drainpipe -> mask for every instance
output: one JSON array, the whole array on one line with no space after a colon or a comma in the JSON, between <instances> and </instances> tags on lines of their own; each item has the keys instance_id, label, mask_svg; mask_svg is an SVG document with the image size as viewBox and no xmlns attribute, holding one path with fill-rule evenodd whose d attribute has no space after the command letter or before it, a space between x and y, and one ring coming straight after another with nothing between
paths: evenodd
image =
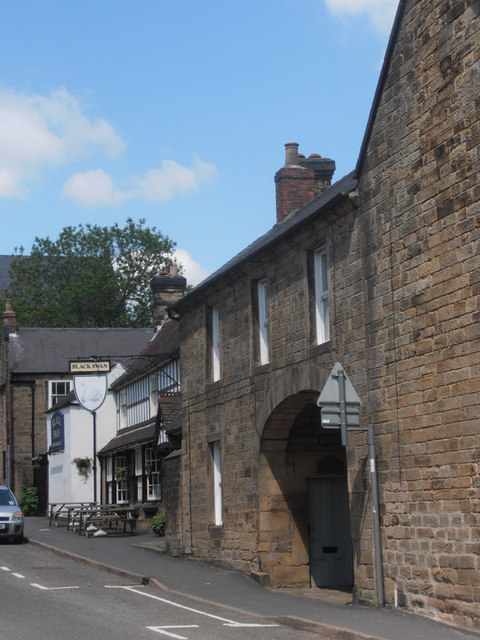
<instances>
[{"instance_id":1,"label":"drainpipe","mask_svg":"<svg viewBox=\"0 0 480 640\"><path fill-rule=\"evenodd\" d=\"M12 488L12 469L13 463L12 459L13 443L13 436L11 426L12 422L11 407L11 390L10 386L11 382L9 359L9 329L8 325L4 324L3 331L3 335L5 342L5 409L6 437L7 459L7 486Z\"/></svg>"},{"instance_id":2,"label":"drainpipe","mask_svg":"<svg viewBox=\"0 0 480 640\"><path fill-rule=\"evenodd\" d=\"M31 453L32 461L35 456L35 382L30 382L31 394Z\"/></svg>"},{"instance_id":3,"label":"drainpipe","mask_svg":"<svg viewBox=\"0 0 480 640\"><path fill-rule=\"evenodd\" d=\"M384 607L385 603L383 565L380 525L379 510L378 485L376 463L375 445L373 423L368 424L368 437L369 459L372 499L372 505L374 532L375 562L377 603L377 606Z\"/></svg>"}]
</instances>

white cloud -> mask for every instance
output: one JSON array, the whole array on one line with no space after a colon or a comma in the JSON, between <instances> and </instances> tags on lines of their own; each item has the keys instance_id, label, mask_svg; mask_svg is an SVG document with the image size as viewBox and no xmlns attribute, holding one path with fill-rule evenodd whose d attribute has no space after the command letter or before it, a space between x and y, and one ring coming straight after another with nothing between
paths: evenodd
<instances>
[{"instance_id":1,"label":"white cloud","mask_svg":"<svg viewBox=\"0 0 480 640\"><path fill-rule=\"evenodd\" d=\"M93 207L101 205L119 204L126 199L134 195L128 192L122 192L114 188L112 178L102 169L99 169L75 174L66 181L63 188L62 195L73 199L79 204Z\"/></svg>"},{"instance_id":2,"label":"white cloud","mask_svg":"<svg viewBox=\"0 0 480 640\"><path fill-rule=\"evenodd\" d=\"M368 14L377 30L382 33L388 33L392 26L399 0L324 0L326 5L332 13L341 16L356 16L362 14Z\"/></svg>"},{"instance_id":3,"label":"white cloud","mask_svg":"<svg viewBox=\"0 0 480 640\"><path fill-rule=\"evenodd\" d=\"M204 162L195 156L193 165L189 167L182 166L173 160L164 160L160 169L152 169L148 171L143 179L138 180L138 188L144 198L153 201L161 201L169 199L176 195L181 195L190 192L198 190L201 183L211 183L216 174L216 170L213 164Z\"/></svg>"},{"instance_id":4,"label":"white cloud","mask_svg":"<svg viewBox=\"0 0 480 640\"><path fill-rule=\"evenodd\" d=\"M25 198L26 194L26 190L21 183L21 179L22 177L19 172L14 169L0 166L0 197L10 197Z\"/></svg>"},{"instance_id":5,"label":"white cloud","mask_svg":"<svg viewBox=\"0 0 480 640\"><path fill-rule=\"evenodd\" d=\"M25 197L33 180L37 179L43 169L53 166L58 166L99 151L115 158L125 150L126 144L105 119L99 118L90 119L84 114L78 101L64 89L55 91L47 96L22 94L10 90L0 89L0 197Z\"/></svg>"},{"instance_id":6,"label":"white cloud","mask_svg":"<svg viewBox=\"0 0 480 640\"><path fill-rule=\"evenodd\" d=\"M28 95L0 88L0 197L26 198L33 182L49 167L58 167L95 153L105 154L111 157L117 157L127 148L122 138L104 118L90 117L84 111L76 98L63 89L54 91L48 95ZM216 167L195 156L191 166L184 166L173 160L164 160L159 168L150 169L143 177L133 176L128 189L116 188L110 176L102 168L72 175L64 184L62 195L71 198L81 205L92 206L115 204L135 198L158 202L180 195L198 191L202 184L212 182L216 175Z\"/></svg>"},{"instance_id":7,"label":"white cloud","mask_svg":"<svg viewBox=\"0 0 480 640\"><path fill-rule=\"evenodd\" d=\"M177 262L183 266L183 274L187 280L187 284L190 285L195 286L205 279L210 273L208 270L201 266L198 262L194 261L188 252L184 249L176 249L174 252L174 256Z\"/></svg>"},{"instance_id":8,"label":"white cloud","mask_svg":"<svg viewBox=\"0 0 480 640\"><path fill-rule=\"evenodd\" d=\"M135 176L131 178L132 189L115 189L111 177L102 169L75 174L64 183L63 195L71 198L81 205L94 206L110 204L118 204L128 199L140 199L157 202L163 201L178 196L198 191L202 183L211 183L217 172L213 164L205 162L195 156L193 164L189 167L183 166L173 160L163 160L161 168L148 170L143 178Z\"/></svg>"}]
</instances>

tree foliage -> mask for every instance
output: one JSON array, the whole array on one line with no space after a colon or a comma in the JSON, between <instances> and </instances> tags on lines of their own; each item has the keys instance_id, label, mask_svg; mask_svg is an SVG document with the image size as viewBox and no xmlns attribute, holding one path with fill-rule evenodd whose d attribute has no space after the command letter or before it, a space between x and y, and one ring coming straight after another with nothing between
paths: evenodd
<instances>
[{"instance_id":1,"label":"tree foliage","mask_svg":"<svg viewBox=\"0 0 480 640\"><path fill-rule=\"evenodd\" d=\"M165 270L173 263L173 251L175 243L155 229L146 227L144 218L137 223L128 218L125 227L116 224L108 228L90 224L64 227L57 240L36 238L29 256L25 256L23 248L17 249L10 270L11 283L8 292L20 326L50 327L145 327L153 325L152 312L153 297L149 284L152 277Z\"/></svg>"}]
</instances>

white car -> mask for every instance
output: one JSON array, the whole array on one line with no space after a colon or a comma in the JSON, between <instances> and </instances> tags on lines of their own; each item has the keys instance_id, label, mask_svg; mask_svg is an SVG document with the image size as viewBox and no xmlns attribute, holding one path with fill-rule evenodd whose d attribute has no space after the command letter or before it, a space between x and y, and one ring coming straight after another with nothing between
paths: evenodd
<instances>
[{"instance_id":1,"label":"white car","mask_svg":"<svg viewBox=\"0 0 480 640\"><path fill-rule=\"evenodd\" d=\"M22 543L24 530L24 518L20 507L12 491L7 486L0 486L0 538L12 537L16 543Z\"/></svg>"}]
</instances>

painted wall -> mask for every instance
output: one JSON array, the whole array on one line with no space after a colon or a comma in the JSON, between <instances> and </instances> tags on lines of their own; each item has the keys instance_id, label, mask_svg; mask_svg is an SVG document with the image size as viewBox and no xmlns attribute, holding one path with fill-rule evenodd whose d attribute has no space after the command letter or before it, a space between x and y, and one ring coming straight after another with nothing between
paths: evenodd
<instances>
[{"instance_id":1,"label":"painted wall","mask_svg":"<svg viewBox=\"0 0 480 640\"><path fill-rule=\"evenodd\" d=\"M63 408L59 411L52 411L47 414L46 425L48 448L52 445L52 418L56 414L62 414L64 422L64 450L49 455L49 502L81 502L94 500L93 460L93 415L75 403ZM116 434L116 411L115 394L108 391L105 400L96 413L96 450L98 451L110 441ZM72 462L75 458L90 458L91 462L90 468L86 474L79 474L76 464ZM107 378L108 388L124 371L123 366L116 364ZM100 500L100 466L97 458L97 500Z\"/></svg>"}]
</instances>

